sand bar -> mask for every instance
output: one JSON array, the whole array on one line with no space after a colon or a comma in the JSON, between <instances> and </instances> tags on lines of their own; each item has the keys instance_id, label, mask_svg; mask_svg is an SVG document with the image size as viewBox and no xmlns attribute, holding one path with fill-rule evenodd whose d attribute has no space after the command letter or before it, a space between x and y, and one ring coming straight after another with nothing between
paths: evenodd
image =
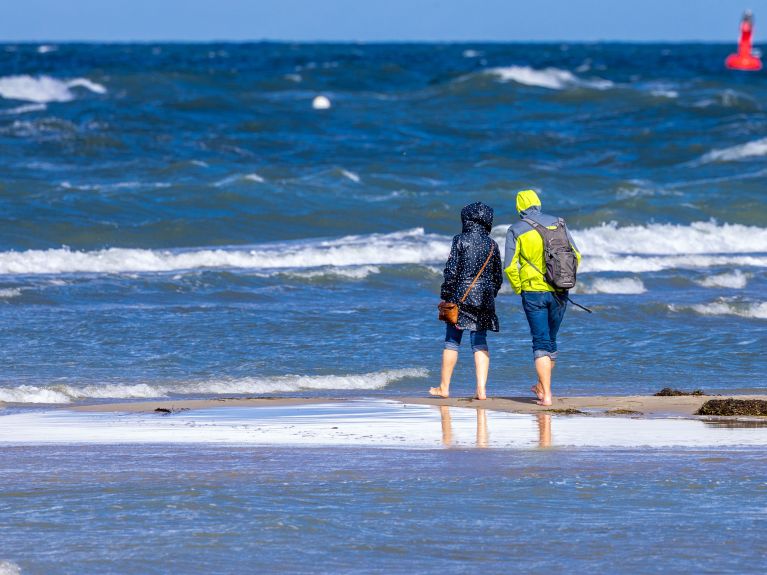
<instances>
[{"instance_id":1,"label":"sand bar","mask_svg":"<svg viewBox=\"0 0 767 575\"><path fill-rule=\"evenodd\" d=\"M173 399L146 401L137 401L82 405L65 405L64 408L82 412L126 412L130 413L153 412L159 409L173 411L207 409L219 407L276 407L326 403L329 399L313 398L287 398L270 397L266 398L227 398L205 399Z\"/></svg>"},{"instance_id":2,"label":"sand bar","mask_svg":"<svg viewBox=\"0 0 767 575\"><path fill-rule=\"evenodd\" d=\"M408 404L478 408L519 414L556 413L560 410L576 410L593 413L623 410L637 413L626 413L622 415L645 416L692 416L707 400L729 398L767 400L767 395L678 396L672 397L636 396L590 396L556 397L551 407L536 406L532 397L496 397L481 401L463 397L453 397L446 399L430 397L389 397L384 399ZM270 397L264 398L165 399L146 401L127 401L82 405L59 405L51 407L84 412L125 412L129 413L152 412L158 409L167 409L172 411L206 409L221 407L254 407L303 405L346 401L341 398L292 398ZM40 405L20 404L5 404L17 407L41 407Z\"/></svg>"},{"instance_id":3,"label":"sand bar","mask_svg":"<svg viewBox=\"0 0 767 575\"><path fill-rule=\"evenodd\" d=\"M656 396L638 396L595 396L555 397L551 407L544 407L537 405L533 397L515 397L491 398L481 401L468 398L452 398L444 399L432 397L418 397L396 398L403 403L478 408L515 413L531 414L544 412L555 413L559 410L577 410L587 412L602 412L620 410L638 412L632 415L659 416L692 416L707 400L730 398L767 400L767 395L677 396L664 397Z\"/></svg>"},{"instance_id":4,"label":"sand bar","mask_svg":"<svg viewBox=\"0 0 767 575\"><path fill-rule=\"evenodd\" d=\"M244 405L227 408L197 409L166 414L147 412L86 412L58 409L43 411L25 410L0 417L0 445L99 444L230 444L264 446L366 447L418 449L453 448L482 448L523 449L583 447L596 448L730 448L767 447L767 435L761 421L748 425L724 425L701 418L683 417L615 417L600 415L571 417L540 413L533 415L477 408L405 404L398 401L375 399L351 400L297 405Z\"/></svg>"}]
</instances>

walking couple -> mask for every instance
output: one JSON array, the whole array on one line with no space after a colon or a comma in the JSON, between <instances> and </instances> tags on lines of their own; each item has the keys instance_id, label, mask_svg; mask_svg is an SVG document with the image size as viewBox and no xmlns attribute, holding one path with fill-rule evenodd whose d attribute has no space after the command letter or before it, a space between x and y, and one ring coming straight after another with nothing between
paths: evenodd
<instances>
[{"instance_id":1,"label":"walking couple","mask_svg":"<svg viewBox=\"0 0 767 575\"><path fill-rule=\"evenodd\" d=\"M537 381L531 388L539 405L552 405L551 376L557 357L556 336L565 313L567 302L567 291L555 288L545 260L543 235L548 230L564 229L567 241L579 264L581 256L562 219L541 212L539 196L532 189L517 193L516 208L521 219L509 227L506 237L505 262L502 267L498 246L490 236L493 220L493 209L479 201L464 207L461 213L463 229L453 240L450 254L445 267L441 295L443 301L459 305L456 323L447 322L440 385L429 390L432 396L448 397L451 377L458 358L458 351L464 332L468 330L476 368L476 399L486 399L486 387L490 360L486 331L499 331L499 323L495 310L495 299L501 287L504 271L517 295L521 294L523 308L530 328ZM574 286L575 273L572 269L572 282Z\"/></svg>"}]
</instances>

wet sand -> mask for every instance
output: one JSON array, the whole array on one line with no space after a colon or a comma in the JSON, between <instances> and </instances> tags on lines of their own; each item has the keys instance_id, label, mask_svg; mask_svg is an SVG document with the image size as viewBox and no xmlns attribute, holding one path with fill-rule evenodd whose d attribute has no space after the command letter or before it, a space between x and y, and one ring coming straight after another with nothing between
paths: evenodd
<instances>
[{"instance_id":1,"label":"wet sand","mask_svg":"<svg viewBox=\"0 0 767 575\"><path fill-rule=\"evenodd\" d=\"M66 409L82 412L126 412L130 413L153 412L157 410L167 410L174 411L204 409L220 407L262 407L267 406L272 407L301 405L323 403L334 400L316 398L220 398L214 399L164 400L122 402L88 405L62 406Z\"/></svg>"},{"instance_id":2,"label":"wet sand","mask_svg":"<svg viewBox=\"0 0 767 575\"><path fill-rule=\"evenodd\" d=\"M758 399L767 400L767 395L677 396L594 396L572 397L555 397L551 407L538 406L533 397L498 397L480 401L468 398L452 398L444 399L433 397L418 397L396 398L404 403L477 408L524 414L547 413L560 413L564 410L575 410L591 413L617 412L614 415L655 416L693 416L705 402L711 399L733 398L738 399Z\"/></svg>"},{"instance_id":3,"label":"wet sand","mask_svg":"<svg viewBox=\"0 0 767 575\"><path fill-rule=\"evenodd\" d=\"M458 397L445 399L430 397L390 397L385 399L407 404L478 408L519 414L560 413L564 410L575 410L591 413L617 412L614 415L641 416L692 416L708 400L714 398L721 399L732 397L739 399L758 399L767 400L767 395L723 395L719 396L679 396L669 397L647 396L592 396L555 398L552 407L537 406L532 397L496 397L482 401ZM346 401L338 398L219 398L215 399L164 400L121 402L99 404L56 406L76 411L87 412L152 412L158 409L167 409L171 411L233 407L286 406Z\"/></svg>"}]
</instances>

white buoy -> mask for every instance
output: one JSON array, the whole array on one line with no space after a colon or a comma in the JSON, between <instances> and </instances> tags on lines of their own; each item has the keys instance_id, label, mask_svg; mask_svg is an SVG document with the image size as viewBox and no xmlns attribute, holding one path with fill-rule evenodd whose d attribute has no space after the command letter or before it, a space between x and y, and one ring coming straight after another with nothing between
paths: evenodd
<instances>
[{"instance_id":1,"label":"white buoy","mask_svg":"<svg viewBox=\"0 0 767 575\"><path fill-rule=\"evenodd\" d=\"M318 95L313 99L312 103L312 107L316 110L325 110L331 108L331 102L326 96L322 95Z\"/></svg>"}]
</instances>

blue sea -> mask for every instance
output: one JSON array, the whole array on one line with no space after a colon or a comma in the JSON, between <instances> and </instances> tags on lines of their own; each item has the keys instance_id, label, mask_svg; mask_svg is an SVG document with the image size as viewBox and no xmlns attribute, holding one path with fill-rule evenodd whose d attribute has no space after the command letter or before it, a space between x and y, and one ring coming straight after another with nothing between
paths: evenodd
<instances>
[{"instance_id":1,"label":"blue sea","mask_svg":"<svg viewBox=\"0 0 767 575\"><path fill-rule=\"evenodd\" d=\"M435 319L442 269L464 205L480 200L495 208L494 236L502 247L518 189L536 189L546 211L565 218L584 257L573 299L595 311L568 310L561 332L554 395L647 394L667 386L717 393L767 393L767 201L767 74L728 72L722 64L732 46L697 44L0 44L0 400L16 411L124 399L255 396L394 397L421 395L438 381L444 327ZM394 572L462 572L462 562L479 551L487 572L507 572L509 556L530 572L609 570L621 563L631 572L763 572L765 504L764 450L709 452L596 449L517 451L235 448L4 447L0 474L0 573L162 573L175 556L179 572ZM502 330L491 336L490 396L523 396L534 377L528 329L518 299L506 285L496 301ZM473 364L467 347L454 377L454 395L473 393ZM243 539L243 525L261 525L261 536ZM552 559L539 541L547 540L564 555ZM304 548L291 547L299 533L307 537ZM421 553L407 564L409 542Z\"/></svg>"}]
</instances>

